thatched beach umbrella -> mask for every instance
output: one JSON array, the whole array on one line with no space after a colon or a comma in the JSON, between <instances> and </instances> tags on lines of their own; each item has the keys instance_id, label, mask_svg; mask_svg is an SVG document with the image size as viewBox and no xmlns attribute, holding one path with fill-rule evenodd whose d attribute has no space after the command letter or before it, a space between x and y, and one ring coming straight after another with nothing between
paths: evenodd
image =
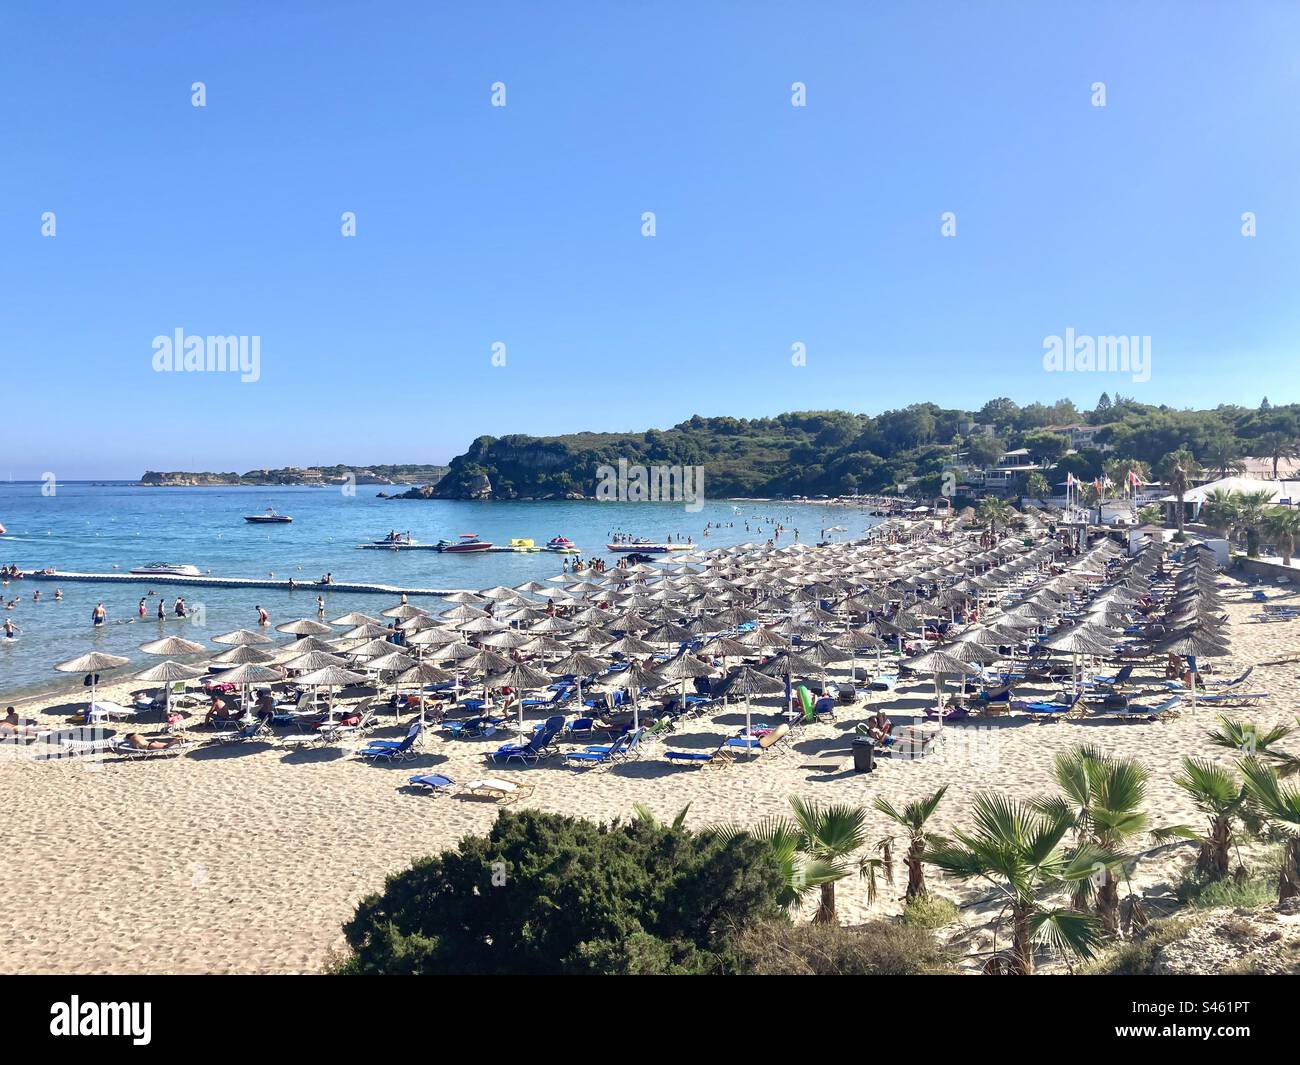
<instances>
[{"instance_id":1,"label":"thatched beach umbrella","mask_svg":"<svg viewBox=\"0 0 1300 1065\"><path fill-rule=\"evenodd\" d=\"M980 672L976 667L943 649L935 649L909 660L905 664L915 672L931 674L933 678L940 730L943 724L942 677L946 675L966 676Z\"/></svg>"},{"instance_id":2,"label":"thatched beach umbrella","mask_svg":"<svg viewBox=\"0 0 1300 1065\"><path fill-rule=\"evenodd\" d=\"M231 632L212 637L212 642L226 645L241 646L261 645L273 642L270 637L262 633L246 629L238 629Z\"/></svg>"},{"instance_id":3,"label":"thatched beach umbrella","mask_svg":"<svg viewBox=\"0 0 1300 1065\"><path fill-rule=\"evenodd\" d=\"M319 636L332 633L332 628L328 625L312 619L302 618L276 626L276 631L299 636Z\"/></svg>"},{"instance_id":4,"label":"thatched beach umbrella","mask_svg":"<svg viewBox=\"0 0 1300 1065\"><path fill-rule=\"evenodd\" d=\"M724 688L726 694L734 694L742 696L744 700L746 719L746 737L750 738L752 734L752 716L750 698L755 695L774 694L784 692L784 684L749 667L743 667L735 676L728 681ZM747 748L752 754L754 749L751 743Z\"/></svg>"},{"instance_id":5,"label":"thatched beach umbrella","mask_svg":"<svg viewBox=\"0 0 1300 1065\"><path fill-rule=\"evenodd\" d=\"M656 672L633 663L626 669L608 673L597 678L595 686L599 688L624 689L628 691L633 703L633 730L639 729L639 692L641 688L655 689L670 682Z\"/></svg>"},{"instance_id":6,"label":"thatched beach umbrella","mask_svg":"<svg viewBox=\"0 0 1300 1065\"><path fill-rule=\"evenodd\" d=\"M527 690L544 689L551 683L551 676L526 664L516 663L503 672L492 677L492 687L508 687L513 689L518 701L519 714L518 719L518 729L521 735L524 731L524 702L522 693Z\"/></svg>"},{"instance_id":7,"label":"thatched beach umbrella","mask_svg":"<svg viewBox=\"0 0 1300 1065\"><path fill-rule=\"evenodd\" d=\"M164 714L169 713L170 705L171 687L175 682L195 679L204 675L207 671L204 666L181 663L167 659L135 675L137 679L149 682L162 684L164 692Z\"/></svg>"},{"instance_id":8,"label":"thatched beach umbrella","mask_svg":"<svg viewBox=\"0 0 1300 1065\"><path fill-rule=\"evenodd\" d=\"M170 636L139 645L139 650L152 655L169 656L202 653L208 649L201 643L174 636Z\"/></svg>"}]
</instances>

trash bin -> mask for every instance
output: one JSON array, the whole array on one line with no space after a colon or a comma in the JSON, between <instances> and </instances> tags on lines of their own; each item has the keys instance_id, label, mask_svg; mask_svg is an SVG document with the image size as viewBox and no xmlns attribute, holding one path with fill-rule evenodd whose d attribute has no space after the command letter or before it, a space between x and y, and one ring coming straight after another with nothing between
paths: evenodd
<instances>
[{"instance_id":1,"label":"trash bin","mask_svg":"<svg viewBox=\"0 0 1300 1065\"><path fill-rule=\"evenodd\" d=\"M872 738L864 736L854 737L852 744L852 749L855 772L872 772L874 768L874 752L875 744Z\"/></svg>"}]
</instances>

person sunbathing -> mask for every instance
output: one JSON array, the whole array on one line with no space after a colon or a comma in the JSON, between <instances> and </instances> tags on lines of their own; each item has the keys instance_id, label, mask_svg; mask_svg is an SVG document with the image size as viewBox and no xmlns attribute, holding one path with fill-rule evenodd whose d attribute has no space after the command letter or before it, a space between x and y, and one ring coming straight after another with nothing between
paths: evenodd
<instances>
[{"instance_id":1,"label":"person sunbathing","mask_svg":"<svg viewBox=\"0 0 1300 1065\"><path fill-rule=\"evenodd\" d=\"M3 718L0 718L0 732L15 733L22 733L37 726L37 722L33 720L26 720L19 718L14 707L9 705Z\"/></svg>"},{"instance_id":2,"label":"person sunbathing","mask_svg":"<svg viewBox=\"0 0 1300 1065\"><path fill-rule=\"evenodd\" d=\"M215 721L227 722L237 720L241 717L241 711L234 709L228 708L226 702L218 696L213 698L211 707L205 716L203 725L210 725Z\"/></svg>"},{"instance_id":3,"label":"person sunbathing","mask_svg":"<svg viewBox=\"0 0 1300 1065\"><path fill-rule=\"evenodd\" d=\"M873 739L877 745L885 745L893 728L893 722L883 710L869 717L865 723L867 735Z\"/></svg>"},{"instance_id":4,"label":"person sunbathing","mask_svg":"<svg viewBox=\"0 0 1300 1065\"><path fill-rule=\"evenodd\" d=\"M181 738L177 736L163 738L153 737L148 737L138 733L129 733L124 740L125 745L138 750L158 750L167 749L178 745L183 742Z\"/></svg>"}]
</instances>

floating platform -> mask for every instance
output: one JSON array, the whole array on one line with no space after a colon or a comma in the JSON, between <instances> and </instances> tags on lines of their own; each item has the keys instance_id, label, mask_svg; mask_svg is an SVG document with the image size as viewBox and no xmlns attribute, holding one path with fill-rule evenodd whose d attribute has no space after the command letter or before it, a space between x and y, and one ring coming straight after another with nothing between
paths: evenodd
<instances>
[{"instance_id":1,"label":"floating platform","mask_svg":"<svg viewBox=\"0 0 1300 1065\"><path fill-rule=\"evenodd\" d=\"M102 573L22 571L24 577L39 580L72 583L77 582L226 588L269 589L319 592L327 590L341 592L379 594L399 596L403 594L439 597L467 589L436 589L408 587L374 583L336 581L329 583L294 581L292 588L288 579L227 577L212 576L140 575L125 573Z\"/></svg>"},{"instance_id":2,"label":"floating platform","mask_svg":"<svg viewBox=\"0 0 1300 1065\"><path fill-rule=\"evenodd\" d=\"M407 551L417 550L438 551L438 544L412 544L395 542L393 543L378 543L358 544L357 549L384 550Z\"/></svg>"},{"instance_id":3,"label":"floating platform","mask_svg":"<svg viewBox=\"0 0 1300 1065\"><path fill-rule=\"evenodd\" d=\"M607 550L612 552L629 553L635 552L648 553L665 553L696 550L700 545L693 543L666 543L662 544L629 542L631 543L606 544Z\"/></svg>"}]
</instances>

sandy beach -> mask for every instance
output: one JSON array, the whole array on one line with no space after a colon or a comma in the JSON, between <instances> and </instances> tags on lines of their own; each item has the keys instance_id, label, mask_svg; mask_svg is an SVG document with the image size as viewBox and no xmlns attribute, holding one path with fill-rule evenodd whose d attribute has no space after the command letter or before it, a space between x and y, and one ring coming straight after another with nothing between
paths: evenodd
<instances>
[{"instance_id":1,"label":"sandy beach","mask_svg":"<svg viewBox=\"0 0 1300 1065\"><path fill-rule=\"evenodd\" d=\"M509 736L480 740L429 738L417 759L393 766L364 763L347 745L303 752L267 743L205 746L175 758L132 761L109 755L101 761L37 760L10 747L0 763L0 799L6 811L0 891L8 903L0 920L0 971L15 973L294 973L319 971L343 944L340 928L361 896L381 888L386 875L489 825L498 813L491 801L417 794L405 786L413 772L436 770L462 782L488 774L483 757ZM1171 778L1185 754L1231 760L1205 737L1218 711L1199 707L1159 721L1090 718L1043 722L1021 715L947 726L944 750L918 761L883 759L873 774L853 774L848 751L854 724L882 705L900 725L931 700L928 677L837 713L837 720L808 726L789 752L715 771L674 767L661 756L665 748L708 750L745 722L739 704L711 719L687 721L638 762L581 773L558 763L491 771L535 784L528 806L598 820L631 817L638 802L667 818L689 802L689 826L744 822L786 813L789 796L865 804L882 795L897 805L949 785L932 826L941 833L964 827L971 795L984 788L1023 798L1052 792L1052 756L1079 741L1142 759L1152 773L1148 807L1154 824L1194 823L1198 816ZM1214 676L1226 677L1254 664L1250 687L1271 696L1254 707L1227 712L1263 726L1293 723L1300 705L1300 663L1262 664L1300 651L1300 621L1256 624L1242 586L1233 581L1225 592L1233 657L1213 660ZM849 879L837 887L842 923L900 910L901 882L869 906L865 883ZM1189 845L1163 851L1138 865L1134 883L1157 895L1194 855ZM22 715L61 724L73 706L47 703L19 707ZM933 889L962 903L979 897L930 872ZM100 694L123 702L140 682L105 683ZM399 737L406 729L387 717L375 736ZM884 817L871 813L872 839L891 834ZM984 917L978 905L963 911L963 920L977 930ZM1137 670L1157 684L1158 657ZM775 702L755 700L755 719Z\"/></svg>"}]
</instances>

